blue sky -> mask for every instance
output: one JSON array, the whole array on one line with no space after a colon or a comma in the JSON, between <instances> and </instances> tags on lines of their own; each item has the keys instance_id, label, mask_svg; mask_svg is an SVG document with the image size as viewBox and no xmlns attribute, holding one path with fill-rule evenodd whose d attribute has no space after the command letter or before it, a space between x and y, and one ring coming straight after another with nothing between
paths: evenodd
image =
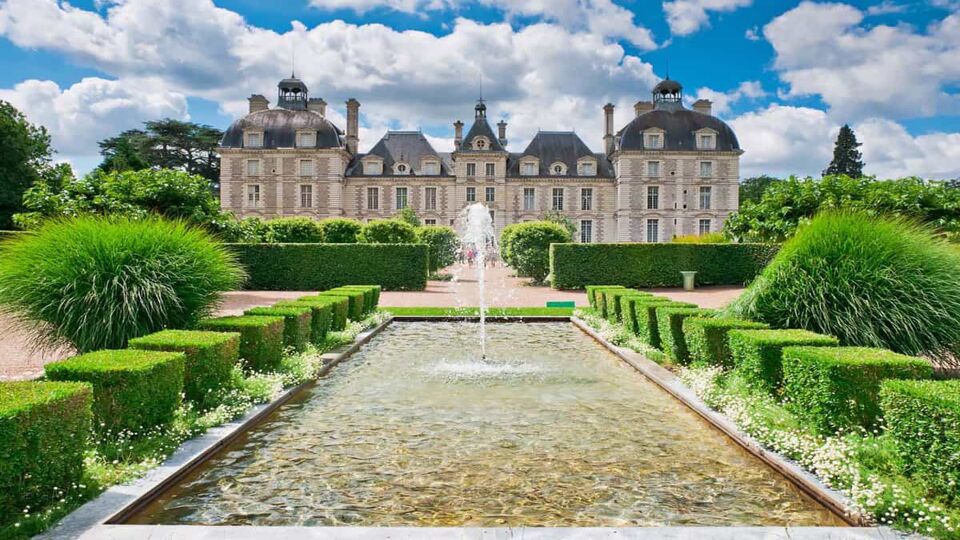
<instances>
[{"instance_id":1,"label":"blue sky","mask_svg":"<svg viewBox=\"0 0 960 540\"><path fill-rule=\"evenodd\" d=\"M450 150L453 120L469 120L482 76L491 117L507 119L511 150L520 151L537 130L575 129L593 149L601 148L601 106L609 101L617 105L616 122L621 126L631 118L633 102L649 98L649 88L667 73L684 84L687 97L712 99L715 113L734 127L745 150L741 174L817 174L829 160L834 135L841 124L852 124L863 142L867 172L881 176L960 177L960 0L853 0L832 3L765 0L169 0L1 0L0 7L0 95L49 128L60 156L84 172L99 162L96 141L157 117L185 118L223 128L246 111L246 96L259 92L274 100L276 80L289 74L293 61L314 95L330 101L330 118L342 126L343 102L351 96L362 101L361 149L371 147L386 129L423 129L441 152Z\"/></svg>"}]
</instances>

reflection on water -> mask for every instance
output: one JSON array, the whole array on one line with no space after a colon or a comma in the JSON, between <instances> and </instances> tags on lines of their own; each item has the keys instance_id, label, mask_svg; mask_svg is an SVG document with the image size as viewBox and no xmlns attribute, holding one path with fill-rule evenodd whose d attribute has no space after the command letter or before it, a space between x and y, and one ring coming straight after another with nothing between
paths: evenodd
<instances>
[{"instance_id":1,"label":"reflection on water","mask_svg":"<svg viewBox=\"0 0 960 540\"><path fill-rule=\"evenodd\" d=\"M488 327L487 362L476 360L476 326L469 323L396 323L293 403L284 406L268 421L228 448L134 518L133 523L243 525L514 526L795 525L843 525L834 515L803 495L787 481L735 445L680 404L568 324L496 324Z\"/></svg>"}]
</instances>

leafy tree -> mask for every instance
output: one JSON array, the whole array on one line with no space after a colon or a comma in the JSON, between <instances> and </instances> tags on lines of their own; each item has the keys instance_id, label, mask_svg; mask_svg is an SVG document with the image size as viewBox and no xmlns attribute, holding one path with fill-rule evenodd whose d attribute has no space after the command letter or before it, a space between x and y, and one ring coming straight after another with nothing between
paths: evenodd
<instances>
[{"instance_id":1,"label":"leafy tree","mask_svg":"<svg viewBox=\"0 0 960 540\"><path fill-rule=\"evenodd\" d=\"M304 217L292 217L288 218L280 218L267 221L264 224L267 230L266 237L267 241L273 243L317 243L322 242L322 235L317 222L312 219Z\"/></svg>"},{"instance_id":2,"label":"leafy tree","mask_svg":"<svg viewBox=\"0 0 960 540\"><path fill-rule=\"evenodd\" d=\"M416 228L421 226L421 221L418 215L414 209L408 206L405 206L394 215L394 218L407 223Z\"/></svg>"},{"instance_id":3,"label":"leafy tree","mask_svg":"<svg viewBox=\"0 0 960 540\"><path fill-rule=\"evenodd\" d=\"M356 220L347 218L329 218L320 221L318 227L323 243L357 243L359 234L364 224Z\"/></svg>"},{"instance_id":4,"label":"leafy tree","mask_svg":"<svg viewBox=\"0 0 960 540\"><path fill-rule=\"evenodd\" d=\"M454 263L460 242L456 233L451 227L430 225L417 228L417 242L430 245L430 271L435 272Z\"/></svg>"},{"instance_id":5,"label":"leafy tree","mask_svg":"<svg viewBox=\"0 0 960 540\"><path fill-rule=\"evenodd\" d=\"M535 221L517 224L509 236L509 249L511 264L520 276L532 277L534 281L539 283L544 281L549 273L549 251L551 243L568 243L572 241L572 233L561 225L552 221Z\"/></svg>"},{"instance_id":6,"label":"leafy tree","mask_svg":"<svg viewBox=\"0 0 960 540\"><path fill-rule=\"evenodd\" d=\"M144 129L127 130L114 137L103 140L99 143L104 160L99 168L105 171L118 171L137 170L148 167L176 169L201 176L212 182L218 181L220 173L220 161L217 149L223 132L215 128L204 125L172 119L145 122Z\"/></svg>"},{"instance_id":7,"label":"leafy tree","mask_svg":"<svg viewBox=\"0 0 960 540\"><path fill-rule=\"evenodd\" d=\"M831 162L823 173L824 176L831 175L844 175L854 178L859 178L863 176L864 163L862 160L862 153L858 150L862 144L857 141L854 131L846 123L840 130L835 145L833 160Z\"/></svg>"},{"instance_id":8,"label":"leafy tree","mask_svg":"<svg viewBox=\"0 0 960 540\"><path fill-rule=\"evenodd\" d=\"M577 227L573 220L561 211L551 210L543 213L540 220L555 223L567 230L572 237L576 235Z\"/></svg>"},{"instance_id":9,"label":"leafy tree","mask_svg":"<svg viewBox=\"0 0 960 540\"><path fill-rule=\"evenodd\" d=\"M764 193L771 184L781 179L765 175L745 179L740 183L739 190L739 200L741 205L748 203L756 203L760 201Z\"/></svg>"},{"instance_id":10,"label":"leafy tree","mask_svg":"<svg viewBox=\"0 0 960 540\"><path fill-rule=\"evenodd\" d=\"M417 243L416 229L407 222L396 219L386 219L382 220L374 220L364 225L358 237L359 243L374 243L381 244L404 243Z\"/></svg>"},{"instance_id":11,"label":"leafy tree","mask_svg":"<svg viewBox=\"0 0 960 540\"><path fill-rule=\"evenodd\" d=\"M0 229L8 229L13 225L12 216L23 209L22 198L24 192L47 174L52 174L54 178L64 171L50 171L50 165L53 152L50 145L50 136L44 127L34 125L28 122L22 113L8 102L0 101Z\"/></svg>"}]
</instances>

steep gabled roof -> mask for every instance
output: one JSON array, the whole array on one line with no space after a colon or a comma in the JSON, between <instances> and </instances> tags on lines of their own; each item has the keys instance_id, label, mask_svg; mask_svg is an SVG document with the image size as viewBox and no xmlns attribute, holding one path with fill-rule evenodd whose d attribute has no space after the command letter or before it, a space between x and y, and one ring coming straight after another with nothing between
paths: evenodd
<instances>
[{"instance_id":1,"label":"steep gabled roof","mask_svg":"<svg viewBox=\"0 0 960 540\"><path fill-rule=\"evenodd\" d=\"M470 146L475 137L482 136L487 138L490 142L490 147L487 151L505 151L498 138L484 116L477 116L472 126L463 140L466 151L476 151Z\"/></svg>"},{"instance_id":2,"label":"steep gabled roof","mask_svg":"<svg viewBox=\"0 0 960 540\"><path fill-rule=\"evenodd\" d=\"M417 131L388 131L367 154L363 154L356 157L348 168L347 176L358 176L362 175L361 161L367 156L379 156L383 161L383 176L393 176L393 165L401 161L410 165L413 177L421 174L420 166L422 158L435 157L441 165L440 176L447 176L451 174L449 163L432 146L423 134Z\"/></svg>"},{"instance_id":3,"label":"steep gabled roof","mask_svg":"<svg viewBox=\"0 0 960 540\"><path fill-rule=\"evenodd\" d=\"M575 132L550 132L540 131L531 141L523 152L519 154L511 154L511 162L508 171L508 176L520 176L520 159L526 156L533 156L539 159L539 176L550 176L549 166L560 161L566 165L569 176L576 176L578 160L585 157L592 157L598 161L597 177L612 177L612 167L606 156L602 154L593 153Z\"/></svg>"}]
</instances>

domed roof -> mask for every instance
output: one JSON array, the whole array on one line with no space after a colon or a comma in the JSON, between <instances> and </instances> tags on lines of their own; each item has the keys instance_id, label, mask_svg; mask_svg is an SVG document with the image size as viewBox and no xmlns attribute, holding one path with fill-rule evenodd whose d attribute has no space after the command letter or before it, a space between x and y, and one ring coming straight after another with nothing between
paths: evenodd
<instances>
[{"instance_id":1,"label":"domed roof","mask_svg":"<svg viewBox=\"0 0 960 540\"><path fill-rule=\"evenodd\" d=\"M271 149L296 147L297 130L313 130L317 131L316 148L343 148L342 131L317 112L306 110L293 110L282 108L275 108L254 112L234 122L226 131L221 141L221 148L243 148L245 130L259 130L263 132L262 148Z\"/></svg>"},{"instance_id":2,"label":"domed roof","mask_svg":"<svg viewBox=\"0 0 960 540\"><path fill-rule=\"evenodd\" d=\"M739 142L733 130L723 121L713 116L684 108L681 104L658 104L657 108L639 115L619 132L619 150L645 150L644 131L653 128L660 128L664 133L663 147L659 150L686 151L697 151L696 133L702 129L710 129L716 132L715 151L740 151Z\"/></svg>"},{"instance_id":3,"label":"domed roof","mask_svg":"<svg viewBox=\"0 0 960 540\"><path fill-rule=\"evenodd\" d=\"M682 85L677 81L666 78L658 83L653 90L653 94L674 94L682 92Z\"/></svg>"}]
</instances>

